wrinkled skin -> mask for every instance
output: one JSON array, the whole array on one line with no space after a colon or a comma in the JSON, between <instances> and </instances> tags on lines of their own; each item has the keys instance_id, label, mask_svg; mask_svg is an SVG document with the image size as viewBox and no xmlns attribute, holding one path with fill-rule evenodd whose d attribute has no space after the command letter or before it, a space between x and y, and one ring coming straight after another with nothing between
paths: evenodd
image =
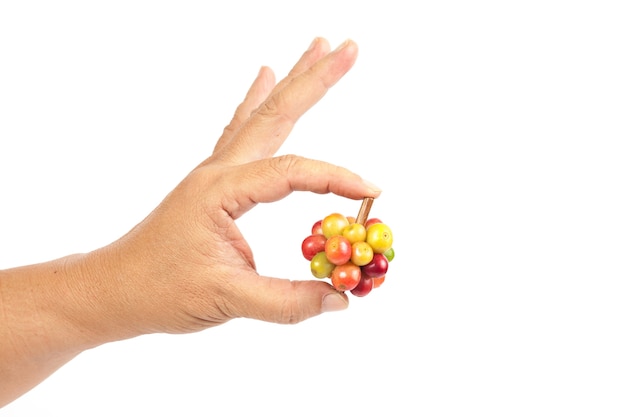
<instances>
[{"instance_id":1,"label":"wrinkled skin","mask_svg":"<svg viewBox=\"0 0 626 417\"><path fill-rule=\"evenodd\" d=\"M321 280L295 281L258 275L252 251L234 222L257 204L280 200L294 191L335 194L352 199L378 196L381 190L344 168L294 155L274 156L300 117L349 71L357 57L357 45L349 40L331 52L326 39L317 38L285 77L278 84L271 69L263 67L216 144L213 154L192 170L145 219L117 241L89 253L73 255L57 260L0 271L0 406L8 403L33 387L82 351L110 342L155 332L174 333L196 332L241 317L279 323L297 323L322 313L348 308L348 298Z\"/></svg>"}]
</instances>

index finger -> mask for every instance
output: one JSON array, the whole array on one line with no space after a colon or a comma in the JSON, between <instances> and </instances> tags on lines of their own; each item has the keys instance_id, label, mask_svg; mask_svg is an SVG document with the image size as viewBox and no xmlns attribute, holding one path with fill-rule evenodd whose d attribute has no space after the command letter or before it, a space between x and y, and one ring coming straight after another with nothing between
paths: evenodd
<instances>
[{"instance_id":1,"label":"index finger","mask_svg":"<svg viewBox=\"0 0 626 417\"><path fill-rule=\"evenodd\" d=\"M348 169L321 161L308 159L294 155L284 155L279 157L269 158L230 168L230 172L221 171L220 178L223 188L230 191L225 193L220 204L225 211L235 220L258 203L268 203L280 200L295 191L303 191L324 194L330 193L350 199L356 200L368 197L376 198L381 194L381 189Z\"/></svg>"},{"instance_id":2,"label":"index finger","mask_svg":"<svg viewBox=\"0 0 626 417\"><path fill-rule=\"evenodd\" d=\"M357 58L358 48L354 41L348 40L333 51L321 59L307 70L292 78L286 85L269 96L241 127L237 134L221 151L220 158L234 164L238 164L271 157L278 150L293 128L298 119L324 96L332 86L336 84L352 67Z\"/></svg>"}]
</instances>

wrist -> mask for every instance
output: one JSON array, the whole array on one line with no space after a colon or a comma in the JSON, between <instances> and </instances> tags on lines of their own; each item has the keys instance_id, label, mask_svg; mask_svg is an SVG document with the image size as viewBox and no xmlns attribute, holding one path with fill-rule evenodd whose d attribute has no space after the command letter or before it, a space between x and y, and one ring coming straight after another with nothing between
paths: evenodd
<instances>
[{"instance_id":1,"label":"wrist","mask_svg":"<svg viewBox=\"0 0 626 417\"><path fill-rule=\"evenodd\" d=\"M0 408L36 385L61 366L83 351L111 341L132 337L137 333L106 317L115 309L114 301L117 296L105 271L100 269L100 256L96 253L73 255L52 261L9 269L0 271L0 382Z\"/></svg>"},{"instance_id":2,"label":"wrist","mask_svg":"<svg viewBox=\"0 0 626 417\"><path fill-rule=\"evenodd\" d=\"M0 294L2 302L2 327L0 331L4 339L3 350L5 355L11 352L16 357L22 356L43 359L47 356L64 355L76 355L82 351L113 340L132 336L123 333L103 317L113 308L108 306L115 297L99 266L98 257L91 254L76 254L51 261L0 271Z\"/></svg>"},{"instance_id":3,"label":"wrist","mask_svg":"<svg viewBox=\"0 0 626 417\"><path fill-rule=\"evenodd\" d=\"M110 342L127 339L150 332L142 323L140 304L136 298L137 290L134 286L135 278L141 273L132 265L139 264L129 261L115 243L92 252L66 258L64 262L67 276L68 298L64 301L68 304L63 310L64 317L80 334L79 339L83 338L83 348L91 348Z\"/></svg>"}]
</instances>

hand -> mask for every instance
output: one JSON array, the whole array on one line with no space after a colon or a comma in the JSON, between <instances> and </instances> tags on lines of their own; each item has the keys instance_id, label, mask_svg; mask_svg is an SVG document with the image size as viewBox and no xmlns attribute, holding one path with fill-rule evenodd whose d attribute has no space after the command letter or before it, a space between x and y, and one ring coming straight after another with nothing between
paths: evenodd
<instances>
[{"instance_id":1,"label":"hand","mask_svg":"<svg viewBox=\"0 0 626 417\"><path fill-rule=\"evenodd\" d=\"M52 261L0 271L0 393L0 407L23 394L81 352L105 343L155 332L179 333L196 331L221 324L238 316L279 323L296 323L326 311L340 310L349 306L347 297L322 280L296 281L260 276L255 269L252 251L234 222L258 203L277 201L294 191L332 193L354 199L379 196L380 190L344 168L292 155L273 157L299 117L318 101L353 65L357 55L357 46L349 40L331 53L327 41L321 38L315 40L286 77L276 85L270 68L262 68L216 145L213 154L191 171L151 214L118 241L86 254L74 255Z\"/></svg>"},{"instance_id":2,"label":"hand","mask_svg":"<svg viewBox=\"0 0 626 417\"><path fill-rule=\"evenodd\" d=\"M261 276L256 272L252 251L234 222L258 203L274 202L285 197L293 191L329 192L352 199L378 196L379 190L352 172L337 166L292 155L273 157L301 115L314 105L353 65L357 56L357 45L349 40L330 53L327 40L317 38L287 76L276 85L271 69L263 67L216 145L213 154L193 170L146 219L120 240L85 257L79 285L99 301L88 315L76 312L88 324L99 318L101 332L137 334L156 332L174 333L195 331L221 324L233 318L244 317L279 323L296 323L326 311L345 309L348 305L347 297L322 280L296 281Z\"/></svg>"},{"instance_id":3,"label":"hand","mask_svg":"<svg viewBox=\"0 0 626 417\"><path fill-rule=\"evenodd\" d=\"M299 117L318 101L354 64L358 47L349 40L331 53L327 41L320 38L315 40L286 77L276 85L270 68L262 68L216 145L213 154L191 171L151 214L122 238L90 253L69 256L57 260L0 271L0 381L0 407L26 392L82 351L109 342L155 332L181 333L197 331L224 323L232 318L243 317L279 323L296 323L326 311L345 309L348 305L347 297L322 280L298 281L261 276L256 272L252 251L234 222L258 203L277 201L294 191L332 193L354 199L379 196L380 190L344 168L292 155L273 157Z\"/></svg>"}]
</instances>

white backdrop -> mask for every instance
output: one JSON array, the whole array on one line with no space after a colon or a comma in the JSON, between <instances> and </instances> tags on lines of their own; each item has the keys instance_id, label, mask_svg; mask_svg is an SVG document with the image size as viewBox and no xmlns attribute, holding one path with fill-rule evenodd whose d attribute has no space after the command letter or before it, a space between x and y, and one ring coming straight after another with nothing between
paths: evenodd
<instances>
[{"instance_id":1,"label":"white backdrop","mask_svg":"<svg viewBox=\"0 0 626 417\"><path fill-rule=\"evenodd\" d=\"M209 152L261 65L269 65L281 79L315 36L324 36L335 46L350 37L361 46L355 67L300 121L280 152L321 159L350 168L384 189L370 215L382 218L394 230L396 255L384 285L363 299L351 298L351 308L287 327L242 319L198 334L181 336L153 335L107 345L84 353L26 395L0 410L0 416L113 416L164 415L189 416L295 415L510 416L622 416L626 414L626 219L626 153L622 147L626 137L626 16L618 1L581 1L293 2L272 0L259 2L145 1L3 1L0 5L0 268L42 261L107 245L137 223ZM274 204L256 208L239 223L252 246L261 274L309 280L308 263L300 256L300 244L314 220L335 211L356 215L360 202L300 192Z\"/></svg>"}]
</instances>

